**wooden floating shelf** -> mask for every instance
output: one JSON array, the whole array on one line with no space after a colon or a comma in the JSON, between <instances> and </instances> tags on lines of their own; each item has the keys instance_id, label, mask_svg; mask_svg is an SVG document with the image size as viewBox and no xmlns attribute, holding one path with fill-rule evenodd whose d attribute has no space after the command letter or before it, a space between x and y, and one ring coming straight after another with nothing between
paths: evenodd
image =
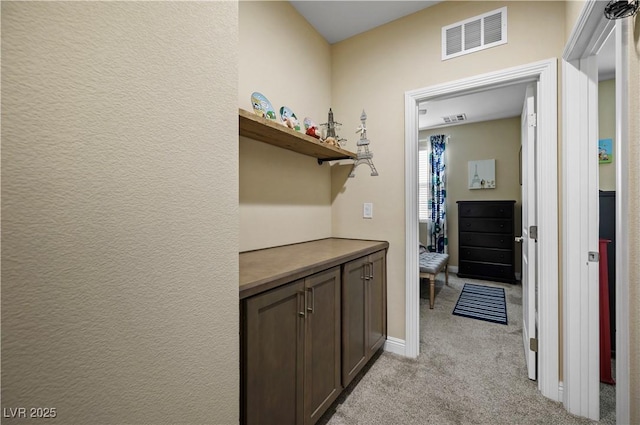
<instances>
[{"instance_id":1,"label":"wooden floating shelf","mask_svg":"<svg viewBox=\"0 0 640 425\"><path fill-rule=\"evenodd\" d=\"M239 135L316 158L322 161L345 159L356 159L356 154L352 152L325 144L314 138L305 134L298 132L273 121L268 120L253 113L239 108Z\"/></svg>"}]
</instances>

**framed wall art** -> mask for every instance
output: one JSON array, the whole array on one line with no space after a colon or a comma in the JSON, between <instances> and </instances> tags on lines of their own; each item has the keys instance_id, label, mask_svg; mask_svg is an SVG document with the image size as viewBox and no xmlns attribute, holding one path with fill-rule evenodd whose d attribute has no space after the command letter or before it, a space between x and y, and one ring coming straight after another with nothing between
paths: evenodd
<instances>
[{"instance_id":1,"label":"framed wall art","mask_svg":"<svg viewBox=\"0 0 640 425\"><path fill-rule=\"evenodd\" d=\"M496 187L495 170L495 159L486 160L468 161L468 176L469 180L468 187L470 189L493 189Z\"/></svg>"},{"instance_id":2,"label":"framed wall art","mask_svg":"<svg viewBox=\"0 0 640 425\"><path fill-rule=\"evenodd\" d=\"M600 139L598 143L598 155L599 163L612 163L613 157L613 143L612 139Z\"/></svg>"}]
</instances>

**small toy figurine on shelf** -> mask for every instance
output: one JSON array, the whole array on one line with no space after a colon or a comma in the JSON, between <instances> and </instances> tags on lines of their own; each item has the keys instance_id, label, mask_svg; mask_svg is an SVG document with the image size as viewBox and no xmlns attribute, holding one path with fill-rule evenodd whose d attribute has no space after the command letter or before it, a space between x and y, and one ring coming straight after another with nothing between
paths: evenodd
<instances>
[{"instance_id":1,"label":"small toy figurine on shelf","mask_svg":"<svg viewBox=\"0 0 640 425\"><path fill-rule=\"evenodd\" d=\"M281 123L287 127L295 130L296 131L300 131L300 125L298 120L296 116L291 109L286 106L282 106L280 109Z\"/></svg>"},{"instance_id":2,"label":"small toy figurine on shelf","mask_svg":"<svg viewBox=\"0 0 640 425\"><path fill-rule=\"evenodd\" d=\"M306 116L303 122L305 130L305 134L306 134L313 137L320 140L321 136L320 131L317 124L310 118Z\"/></svg>"},{"instance_id":3,"label":"small toy figurine on shelf","mask_svg":"<svg viewBox=\"0 0 640 425\"><path fill-rule=\"evenodd\" d=\"M307 128L306 133L308 135L313 137L317 139L320 139L321 137L318 127L314 126L312 127Z\"/></svg>"},{"instance_id":4,"label":"small toy figurine on shelf","mask_svg":"<svg viewBox=\"0 0 640 425\"><path fill-rule=\"evenodd\" d=\"M330 107L328 114L328 121L320 125L323 127L324 138L323 141L328 144L338 147L344 146L346 143L346 139L338 137L336 130L343 124L334 121L333 113Z\"/></svg>"},{"instance_id":5,"label":"small toy figurine on shelf","mask_svg":"<svg viewBox=\"0 0 640 425\"><path fill-rule=\"evenodd\" d=\"M289 117L286 117L283 121L286 126L299 132L300 128L300 127L297 120L294 115Z\"/></svg>"},{"instance_id":6,"label":"small toy figurine on shelf","mask_svg":"<svg viewBox=\"0 0 640 425\"><path fill-rule=\"evenodd\" d=\"M349 177L355 177L355 170L357 166L364 163L370 166L371 172L371 176L377 176L379 175L372 161L373 152L369 151L369 141L366 134L366 122L367 116L364 109L360 117L361 123L355 132L360 134L360 138L357 143L358 148L357 153L357 158L354 163Z\"/></svg>"}]
</instances>

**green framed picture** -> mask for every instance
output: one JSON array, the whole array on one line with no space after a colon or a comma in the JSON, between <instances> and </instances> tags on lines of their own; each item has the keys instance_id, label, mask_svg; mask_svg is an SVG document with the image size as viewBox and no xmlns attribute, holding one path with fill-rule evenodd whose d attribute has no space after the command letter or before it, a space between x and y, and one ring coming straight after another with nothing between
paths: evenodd
<instances>
[{"instance_id":1,"label":"green framed picture","mask_svg":"<svg viewBox=\"0 0 640 425\"><path fill-rule=\"evenodd\" d=\"M612 139L600 139L598 145L598 155L599 163L611 163L613 159L613 144Z\"/></svg>"}]
</instances>

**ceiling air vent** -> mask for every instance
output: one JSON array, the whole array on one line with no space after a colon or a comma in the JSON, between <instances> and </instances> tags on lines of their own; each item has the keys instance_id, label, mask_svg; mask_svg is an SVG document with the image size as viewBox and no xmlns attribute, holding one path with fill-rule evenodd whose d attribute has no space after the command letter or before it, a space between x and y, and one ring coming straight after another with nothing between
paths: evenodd
<instances>
[{"instance_id":1,"label":"ceiling air vent","mask_svg":"<svg viewBox=\"0 0 640 425\"><path fill-rule=\"evenodd\" d=\"M457 115L453 115L442 117L444 123L448 124L460 122L466 120L466 114L455 114Z\"/></svg>"},{"instance_id":2,"label":"ceiling air vent","mask_svg":"<svg viewBox=\"0 0 640 425\"><path fill-rule=\"evenodd\" d=\"M442 60L446 60L459 56L493 47L507 43L507 8L504 7L442 28Z\"/></svg>"}]
</instances>

